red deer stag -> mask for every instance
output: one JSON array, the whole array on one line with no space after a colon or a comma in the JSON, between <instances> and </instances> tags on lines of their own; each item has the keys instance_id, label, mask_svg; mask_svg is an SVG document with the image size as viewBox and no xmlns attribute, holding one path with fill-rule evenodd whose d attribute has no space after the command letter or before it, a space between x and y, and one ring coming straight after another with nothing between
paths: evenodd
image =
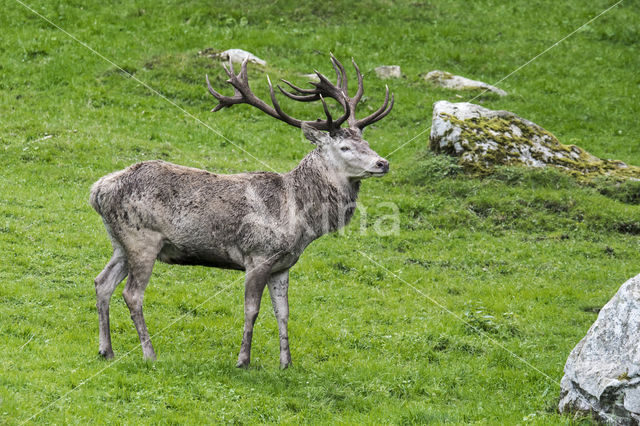
<instances>
[{"instance_id":1,"label":"red deer stag","mask_svg":"<svg viewBox=\"0 0 640 426\"><path fill-rule=\"evenodd\" d=\"M144 358L154 360L156 356L143 315L143 296L156 260L171 264L200 265L245 271L244 329L237 367L249 366L253 326L258 315L264 287L268 286L279 330L280 364L283 369L291 364L287 327L289 312L288 300L289 270L312 241L345 225L351 219L362 179L387 174L389 163L373 151L362 137L362 129L386 116L393 107L393 95L390 101L388 87L383 105L366 118L356 119L355 109L363 94L363 77L354 61L359 86L353 99L348 96L347 75L341 63L331 54L331 61L337 75L336 85L316 70L319 82L312 82L313 89L302 89L282 79L294 92L277 87L287 97L300 102L321 101L327 120L301 121L286 114L277 101L270 80L269 87L273 108L254 95L249 87L246 61L242 64L240 73L236 75L232 65L224 67L235 92L233 96L223 96L212 88L207 76L208 90L219 102L212 111L243 103L251 105L271 116L301 129L305 137L316 147L289 173L254 172L229 175L222 175L160 161L145 161L105 176L91 187L90 203L101 216L113 246L112 258L95 280L99 321L99 353L106 358L113 358L109 321L109 307L111 296L118 284L128 276L123 295L140 339ZM344 110L344 114L334 121L324 98L333 98ZM345 121L349 128L340 128Z\"/></svg>"}]
</instances>

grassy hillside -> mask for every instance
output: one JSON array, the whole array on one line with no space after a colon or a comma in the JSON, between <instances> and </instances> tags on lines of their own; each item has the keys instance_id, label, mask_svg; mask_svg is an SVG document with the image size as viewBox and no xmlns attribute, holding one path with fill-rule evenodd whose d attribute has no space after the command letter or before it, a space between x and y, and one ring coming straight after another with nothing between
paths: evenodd
<instances>
[{"instance_id":1,"label":"grassy hillside","mask_svg":"<svg viewBox=\"0 0 640 426\"><path fill-rule=\"evenodd\" d=\"M357 2L118 2L33 0L31 7L185 110L176 107L13 0L8 0L0 18L0 243L0 422L12 424L28 420L51 423L301 423L571 423L555 412L564 360L620 285L640 270L640 186L601 182L587 187L557 172L503 168L481 179L464 173L453 160L427 152L432 103L438 100L462 101L476 95L433 88L421 75L439 68L493 84L614 3L609 1L519 1ZM204 49L244 48L269 61L267 68L250 67L253 91L267 98L266 74L305 83L299 74L318 69L330 76L329 51L346 62L353 56L365 74L365 111L381 104L386 83L397 96L392 114L364 133L374 149L391 161L390 174L364 183L360 198L361 209L343 233L326 236L312 244L292 270L290 336L294 368L279 372L277 326L266 295L254 335L252 367L245 372L234 368L243 326L241 273L201 268L157 265L145 298L145 316L159 357L156 363L143 363L136 333L118 288L111 303L111 323L116 361L100 361L93 280L109 258L111 248L98 215L87 205L88 189L100 176L138 161L157 158L223 173L266 169L265 164L279 172L290 170L311 148L297 131L245 105L210 114L214 101L203 84L207 73L218 88L225 80L220 64L198 53ZM476 100L489 108L510 110L543 126L567 144L576 144L596 155L640 165L640 56L640 5L627 0L500 84L510 96L484 95ZM377 65L400 64L405 78L381 82L372 71ZM398 232L380 236L375 229L393 210L386 202L398 207ZM285 106L315 119L320 109Z\"/></svg>"}]
</instances>

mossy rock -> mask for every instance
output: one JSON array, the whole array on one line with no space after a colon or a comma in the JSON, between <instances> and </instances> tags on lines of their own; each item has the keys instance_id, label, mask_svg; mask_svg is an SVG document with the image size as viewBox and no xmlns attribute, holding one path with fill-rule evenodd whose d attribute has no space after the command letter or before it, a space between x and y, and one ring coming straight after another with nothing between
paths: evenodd
<instances>
[{"instance_id":1,"label":"mossy rock","mask_svg":"<svg viewBox=\"0 0 640 426\"><path fill-rule=\"evenodd\" d=\"M541 127L508 111L495 111L470 103L452 103L445 101L439 101L434 104L430 141L430 148L437 153L445 153L459 158L460 165L470 171L482 174L490 173L495 165L519 165L537 168L552 166L569 173L579 179L591 181L595 178L604 176L620 180L633 179L640 180L640 167L627 165L621 161L602 159L592 155L578 146L561 144L555 136Z\"/></svg>"}]
</instances>

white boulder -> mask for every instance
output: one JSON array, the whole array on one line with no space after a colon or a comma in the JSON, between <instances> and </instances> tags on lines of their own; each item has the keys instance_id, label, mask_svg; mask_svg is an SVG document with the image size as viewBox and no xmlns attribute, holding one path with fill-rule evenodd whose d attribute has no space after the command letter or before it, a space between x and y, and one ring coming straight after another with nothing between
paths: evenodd
<instances>
[{"instance_id":1,"label":"white boulder","mask_svg":"<svg viewBox=\"0 0 640 426\"><path fill-rule=\"evenodd\" d=\"M253 54L244 50L240 49L229 49L215 55L215 57L219 58L220 60L227 61L234 63L241 63L248 58L248 61L265 67L267 63Z\"/></svg>"},{"instance_id":2,"label":"white boulder","mask_svg":"<svg viewBox=\"0 0 640 426\"><path fill-rule=\"evenodd\" d=\"M455 90L486 90L497 94L500 96L506 96L507 92L501 89L486 83L479 81L473 80L446 72L438 70L435 70L428 73L424 78L428 81L439 86Z\"/></svg>"},{"instance_id":3,"label":"white boulder","mask_svg":"<svg viewBox=\"0 0 640 426\"><path fill-rule=\"evenodd\" d=\"M585 336L571 352L564 368L564 376L561 382L562 389L559 407L561 412L580 412L591 413L600 420L610 424L637 425L640 420L640 274L624 283L613 298L600 311L598 317Z\"/></svg>"}]
</instances>

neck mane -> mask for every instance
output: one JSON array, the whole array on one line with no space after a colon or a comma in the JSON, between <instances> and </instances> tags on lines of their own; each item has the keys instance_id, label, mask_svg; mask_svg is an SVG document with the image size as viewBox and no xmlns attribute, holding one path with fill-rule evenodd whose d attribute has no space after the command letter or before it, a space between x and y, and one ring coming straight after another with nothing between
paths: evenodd
<instances>
[{"instance_id":1,"label":"neck mane","mask_svg":"<svg viewBox=\"0 0 640 426\"><path fill-rule=\"evenodd\" d=\"M357 198L360 186L360 180L351 180L336 175L316 148L304 158L295 169L285 175L288 180L289 178L298 218L304 220L305 232L315 239L324 234L338 230L350 222L355 210Z\"/></svg>"}]
</instances>

